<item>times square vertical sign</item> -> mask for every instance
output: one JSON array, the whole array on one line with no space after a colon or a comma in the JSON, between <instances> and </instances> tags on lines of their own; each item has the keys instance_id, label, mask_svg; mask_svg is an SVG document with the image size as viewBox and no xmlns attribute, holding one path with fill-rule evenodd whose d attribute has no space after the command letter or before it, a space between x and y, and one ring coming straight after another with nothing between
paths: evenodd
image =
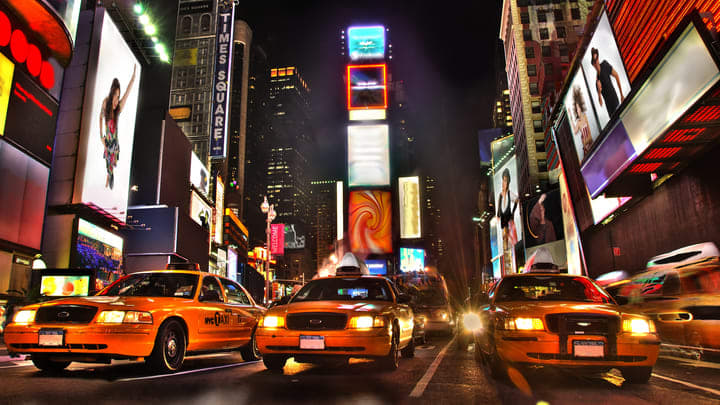
<instances>
[{"instance_id":1,"label":"times square vertical sign","mask_svg":"<svg viewBox=\"0 0 720 405\"><path fill-rule=\"evenodd\" d=\"M234 0L219 0L217 11L217 25L215 67L213 79L213 105L210 144L210 158L226 158L230 86L230 73L233 39L234 15Z\"/></svg>"}]
</instances>

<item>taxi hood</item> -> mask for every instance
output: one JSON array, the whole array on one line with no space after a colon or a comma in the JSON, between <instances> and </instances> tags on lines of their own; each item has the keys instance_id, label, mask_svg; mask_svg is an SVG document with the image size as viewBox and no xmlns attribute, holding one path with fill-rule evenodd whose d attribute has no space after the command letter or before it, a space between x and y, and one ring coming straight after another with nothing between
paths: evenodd
<instances>
[{"instance_id":1,"label":"taxi hood","mask_svg":"<svg viewBox=\"0 0 720 405\"><path fill-rule=\"evenodd\" d=\"M505 312L512 315L535 316L542 316L555 313L576 313L593 314L613 316L619 316L621 312L618 306L614 304L608 304L588 302L568 301L543 301L539 302L519 301L514 301L510 302L502 302L495 305L498 312Z\"/></svg>"},{"instance_id":2,"label":"taxi hood","mask_svg":"<svg viewBox=\"0 0 720 405\"><path fill-rule=\"evenodd\" d=\"M314 301L298 302L272 308L270 312L294 313L309 312L331 312L354 313L362 312L375 313L382 313L390 306L394 304L389 301L366 301Z\"/></svg>"},{"instance_id":3,"label":"taxi hood","mask_svg":"<svg viewBox=\"0 0 720 405\"><path fill-rule=\"evenodd\" d=\"M119 307L141 307L150 304L150 305L171 300L176 300L182 298L168 297L145 297L123 296L89 296L83 297L62 298L46 302L39 306L68 305L86 305L111 308Z\"/></svg>"}]
</instances>

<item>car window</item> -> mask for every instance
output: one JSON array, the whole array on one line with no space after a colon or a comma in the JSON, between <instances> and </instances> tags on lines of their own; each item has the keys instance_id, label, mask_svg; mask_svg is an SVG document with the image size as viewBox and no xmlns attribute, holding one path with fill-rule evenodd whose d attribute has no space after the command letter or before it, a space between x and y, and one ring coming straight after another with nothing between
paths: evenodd
<instances>
[{"instance_id":1,"label":"car window","mask_svg":"<svg viewBox=\"0 0 720 405\"><path fill-rule=\"evenodd\" d=\"M201 296L207 292L205 291L217 291L221 302L223 299L223 294L222 289L216 278L213 276L206 276L203 280L201 291Z\"/></svg>"},{"instance_id":2,"label":"car window","mask_svg":"<svg viewBox=\"0 0 720 405\"><path fill-rule=\"evenodd\" d=\"M314 280L305 285L291 300L291 302L314 301L330 300L341 301L378 300L383 301L393 301L393 296L389 286L384 280L372 278L329 278Z\"/></svg>"},{"instance_id":3,"label":"car window","mask_svg":"<svg viewBox=\"0 0 720 405\"><path fill-rule=\"evenodd\" d=\"M110 296L130 296L191 298L194 296L198 280L198 275L192 274L174 273L135 273L120 279L103 291L101 295Z\"/></svg>"},{"instance_id":4,"label":"car window","mask_svg":"<svg viewBox=\"0 0 720 405\"><path fill-rule=\"evenodd\" d=\"M525 277L511 277L503 280L498 287L496 294L496 302L523 301L574 301L604 303L609 303L613 302L608 294L598 287L590 280L583 277L532 276Z\"/></svg>"},{"instance_id":5,"label":"car window","mask_svg":"<svg viewBox=\"0 0 720 405\"><path fill-rule=\"evenodd\" d=\"M236 284L229 280L221 279L221 282L223 286L228 303L246 305L252 305L248 297L239 285Z\"/></svg>"},{"instance_id":6,"label":"car window","mask_svg":"<svg viewBox=\"0 0 720 405\"><path fill-rule=\"evenodd\" d=\"M680 280L677 274L671 273L666 276L662 288L662 292L664 296L675 296L681 294L681 287Z\"/></svg>"}]
</instances>

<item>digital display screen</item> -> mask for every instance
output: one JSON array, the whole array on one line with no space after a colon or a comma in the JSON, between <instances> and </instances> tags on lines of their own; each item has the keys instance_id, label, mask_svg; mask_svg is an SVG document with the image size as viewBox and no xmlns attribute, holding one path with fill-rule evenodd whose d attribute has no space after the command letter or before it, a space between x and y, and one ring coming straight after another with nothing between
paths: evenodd
<instances>
[{"instance_id":1,"label":"digital display screen","mask_svg":"<svg viewBox=\"0 0 720 405\"><path fill-rule=\"evenodd\" d=\"M41 288L40 286L41 295L46 296L58 297L67 296L86 296L89 294L90 286L90 275L84 275L76 276L70 275L42 275L41 278Z\"/></svg>"},{"instance_id":2,"label":"digital display screen","mask_svg":"<svg viewBox=\"0 0 720 405\"><path fill-rule=\"evenodd\" d=\"M349 125L348 130L348 182L350 187L361 186L385 186L390 184L389 135L388 125Z\"/></svg>"},{"instance_id":3,"label":"digital display screen","mask_svg":"<svg viewBox=\"0 0 720 405\"><path fill-rule=\"evenodd\" d=\"M525 201L523 210L525 231L525 249L563 239L563 224L559 190L558 189L543 193Z\"/></svg>"},{"instance_id":4,"label":"digital display screen","mask_svg":"<svg viewBox=\"0 0 720 405\"><path fill-rule=\"evenodd\" d=\"M408 248L402 247L400 249L400 270L404 272L419 272L424 270L425 266L425 249Z\"/></svg>"},{"instance_id":5,"label":"digital display screen","mask_svg":"<svg viewBox=\"0 0 720 405\"><path fill-rule=\"evenodd\" d=\"M348 104L348 110L359 109L387 109L386 64L380 64L378 65L352 65L347 67L348 89L347 88Z\"/></svg>"},{"instance_id":6,"label":"digital display screen","mask_svg":"<svg viewBox=\"0 0 720 405\"><path fill-rule=\"evenodd\" d=\"M514 247L523 238L523 229L521 212L522 210L518 196L518 183L519 179L517 175L516 158L514 154L509 158L505 162L495 169L493 180L496 224L497 224L498 247L503 258L504 274L515 273Z\"/></svg>"},{"instance_id":7,"label":"digital display screen","mask_svg":"<svg viewBox=\"0 0 720 405\"><path fill-rule=\"evenodd\" d=\"M351 191L349 197L349 225L348 223L351 251L358 253L392 253L391 196L390 191L363 190L365 191Z\"/></svg>"},{"instance_id":8,"label":"digital display screen","mask_svg":"<svg viewBox=\"0 0 720 405\"><path fill-rule=\"evenodd\" d=\"M190 216L197 224L201 225L204 230L210 231L210 225L212 218L212 210L210 206L198 193L193 190L191 193L190 210Z\"/></svg>"},{"instance_id":9,"label":"digital display screen","mask_svg":"<svg viewBox=\"0 0 720 405\"><path fill-rule=\"evenodd\" d=\"M421 238L421 221L420 200L419 177L415 176L413 177L402 177L398 178L399 201L400 205L400 237L404 239Z\"/></svg>"},{"instance_id":10,"label":"digital display screen","mask_svg":"<svg viewBox=\"0 0 720 405\"><path fill-rule=\"evenodd\" d=\"M564 169L562 169L559 179L560 196L563 221L568 274L577 275L583 274L582 267L582 247L580 243L579 231L577 225L571 199L569 192Z\"/></svg>"},{"instance_id":11,"label":"digital display screen","mask_svg":"<svg viewBox=\"0 0 720 405\"><path fill-rule=\"evenodd\" d=\"M191 152L191 162L190 181L192 185L193 185L205 195L208 196L209 192L210 179L209 172L205 165L201 161L199 157L193 152Z\"/></svg>"},{"instance_id":12,"label":"digital display screen","mask_svg":"<svg viewBox=\"0 0 720 405\"><path fill-rule=\"evenodd\" d=\"M599 138L600 130L593 103L591 101L585 81L582 72L578 71L574 77L564 102L565 107L572 134L572 138L579 161L581 162L591 153L594 142Z\"/></svg>"},{"instance_id":13,"label":"digital display screen","mask_svg":"<svg viewBox=\"0 0 720 405\"><path fill-rule=\"evenodd\" d=\"M108 14L102 9L97 9L94 30L100 30L99 49L95 44L89 54L97 55L97 59L89 62L87 84L83 113L83 121L78 153L77 174L74 194L76 202L94 204L124 222L126 217L131 165L141 70L141 66Z\"/></svg>"},{"instance_id":14,"label":"digital display screen","mask_svg":"<svg viewBox=\"0 0 720 405\"><path fill-rule=\"evenodd\" d=\"M370 274L375 275L387 275L387 262L384 260L366 259L365 262L367 267Z\"/></svg>"},{"instance_id":15,"label":"digital display screen","mask_svg":"<svg viewBox=\"0 0 720 405\"><path fill-rule=\"evenodd\" d=\"M592 198L598 196L611 180L618 176L621 171L636 157L636 153L625 129L623 122L618 121L614 128L609 132L600 145L582 167L581 172L587 186L587 188Z\"/></svg>"},{"instance_id":16,"label":"digital display screen","mask_svg":"<svg viewBox=\"0 0 720 405\"><path fill-rule=\"evenodd\" d=\"M9 101L12 88L14 68L14 64L0 52L0 136L4 135L5 123L6 123Z\"/></svg>"},{"instance_id":17,"label":"digital display screen","mask_svg":"<svg viewBox=\"0 0 720 405\"><path fill-rule=\"evenodd\" d=\"M347 34L348 51L351 60L382 59L385 55L385 26L357 26L357 27L348 27Z\"/></svg>"},{"instance_id":18,"label":"digital display screen","mask_svg":"<svg viewBox=\"0 0 720 405\"><path fill-rule=\"evenodd\" d=\"M80 218L78 221L77 237L75 249L75 267L91 269L96 270L96 279L104 285L114 282L120 275L120 266L122 262L124 239L120 236L110 232Z\"/></svg>"},{"instance_id":19,"label":"digital display screen","mask_svg":"<svg viewBox=\"0 0 720 405\"><path fill-rule=\"evenodd\" d=\"M306 237L305 232L301 230L300 225L296 224L284 224L284 245L285 249L301 249L305 248L306 244Z\"/></svg>"}]
</instances>

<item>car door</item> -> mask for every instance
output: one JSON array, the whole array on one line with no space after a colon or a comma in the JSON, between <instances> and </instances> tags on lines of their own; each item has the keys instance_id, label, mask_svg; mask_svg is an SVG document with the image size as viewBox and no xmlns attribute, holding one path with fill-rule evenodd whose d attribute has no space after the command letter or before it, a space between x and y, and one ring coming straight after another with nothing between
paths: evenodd
<instances>
[{"instance_id":1,"label":"car door","mask_svg":"<svg viewBox=\"0 0 720 405\"><path fill-rule=\"evenodd\" d=\"M201 346L205 349L218 349L232 346L228 341L231 336L231 327L230 323L232 310L226 305L222 288L217 278L211 275L207 275L203 279L201 286L201 290L198 297L201 314L198 327L199 336L202 343Z\"/></svg>"},{"instance_id":2,"label":"car door","mask_svg":"<svg viewBox=\"0 0 720 405\"><path fill-rule=\"evenodd\" d=\"M241 346L249 342L253 330L258 322L259 314L259 309L254 307L250 298L240 285L228 279L220 278L227 299L226 305L230 312L231 317L230 322L230 334L229 339L234 343L233 346Z\"/></svg>"}]
</instances>

